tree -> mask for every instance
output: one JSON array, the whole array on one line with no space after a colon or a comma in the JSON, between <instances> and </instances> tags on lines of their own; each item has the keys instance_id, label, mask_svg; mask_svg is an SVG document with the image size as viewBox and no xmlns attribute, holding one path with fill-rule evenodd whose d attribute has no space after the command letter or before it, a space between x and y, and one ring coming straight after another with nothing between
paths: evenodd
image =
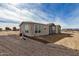
<instances>
[{"instance_id":1,"label":"tree","mask_svg":"<svg viewBox=\"0 0 79 59\"><path fill-rule=\"evenodd\" d=\"M13 27L13 31L17 31L17 28L15 27Z\"/></svg>"},{"instance_id":2,"label":"tree","mask_svg":"<svg viewBox=\"0 0 79 59\"><path fill-rule=\"evenodd\" d=\"M2 28L0 28L0 31L2 31Z\"/></svg>"},{"instance_id":3,"label":"tree","mask_svg":"<svg viewBox=\"0 0 79 59\"><path fill-rule=\"evenodd\" d=\"M5 30L12 30L8 27L5 27Z\"/></svg>"}]
</instances>

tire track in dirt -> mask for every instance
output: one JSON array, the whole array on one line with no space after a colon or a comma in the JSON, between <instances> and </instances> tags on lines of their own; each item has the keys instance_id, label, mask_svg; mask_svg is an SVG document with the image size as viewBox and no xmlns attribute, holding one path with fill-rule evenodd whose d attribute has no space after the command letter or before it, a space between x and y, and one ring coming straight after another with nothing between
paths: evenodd
<instances>
[{"instance_id":1,"label":"tire track in dirt","mask_svg":"<svg viewBox=\"0 0 79 59\"><path fill-rule=\"evenodd\" d=\"M46 46L48 47L44 50L48 51L47 52L43 51L45 54L46 52L46 56L48 52L48 56L49 55L52 55L54 53L52 52L50 52L54 50L55 51L55 50L59 52L54 52L55 53L63 54L64 55L68 53L68 55L75 55L79 55L78 53L79 53L79 51L77 54L77 51L76 51L69 49L64 48L66 47L56 45L52 46L51 46L47 44L47 45L43 46L46 47ZM24 44L22 46L21 44L22 43L24 43L26 42L23 42L23 40L18 40L16 41L21 41L21 43L20 43L18 43L20 45L21 45L22 49L23 48L28 48L24 46ZM15 40L11 40L9 41L13 41ZM17 44L17 43L18 42L14 42L15 43ZM26 50L30 51L28 49ZM36 51L35 49L34 53ZM37 50L39 51L38 48ZM46 50L51 50L49 51ZM39 48L40 49L40 45ZM31 39L30 38L30 40L31 40ZM42 47L42 46L41 45L41 47ZM32 46L32 48L33 48L33 47ZM36 48L36 47L35 46L35 48ZM32 52L32 49L31 50ZM40 51L41 51L42 50L40 50ZM70 53L69 54L69 52L70 52Z\"/></svg>"},{"instance_id":2,"label":"tire track in dirt","mask_svg":"<svg viewBox=\"0 0 79 59\"><path fill-rule=\"evenodd\" d=\"M4 47L8 50L10 50L8 51L14 54L12 55L25 55L25 53L30 54L28 53L27 52L26 50L28 50L24 48L19 45L17 45L17 44L12 42L12 41L7 40L8 38L7 39L3 38L6 40L0 40L0 45Z\"/></svg>"}]
</instances>

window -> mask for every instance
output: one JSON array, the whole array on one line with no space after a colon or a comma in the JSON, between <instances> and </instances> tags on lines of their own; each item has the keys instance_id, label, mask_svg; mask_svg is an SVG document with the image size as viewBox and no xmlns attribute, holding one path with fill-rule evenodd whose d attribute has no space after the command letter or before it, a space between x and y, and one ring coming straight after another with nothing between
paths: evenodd
<instances>
[{"instance_id":1,"label":"window","mask_svg":"<svg viewBox=\"0 0 79 59\"><path fill-rule=\"evenodd\" d=\"M38 27L39 26L35 25L35 33L39 32L38 31Z\"/></svg>"},{"instance_id":2,"label":"window","mask_svg":"<svg viewBox=\"0 0 79 59\"><path fill-rule=\"evenodd\" d=\"M42 31L40 29L40 25L35 25L35 33L40 33Z\"/></svg>"},{"instance_id":3,"label":"window","mask_svg":"<svg viewBox=\"0 0 79 59\"><path fill-rule=\"evenodd\" d=\"M27 30L24 31L27 33L29 33L29 31Z\"/></svg>"},{"instance_id":4,"label":"window","mask_svg":"<svg viewBox=\"0 0 79 59\"><path fill-rule=\"evenodd\" d=\"M37 31L34 32L37 33Z\"/></svg>"},{"instance_id":5,"label":"window","mask_svg":"<svg viewBox=\"0 0 79 59\"><path fill-rule=\"evenodd\" d=\"M38 33L42 32L41 31L41 25L39 25L38 28Z\"/></svg>"},{"instance_id":6,"label":"window","mask_svg":"<svg viewBox=\"0 0 79 59\"><path fill-rule=\"evenodd\" d=\"M41 32L39 29L39 34Z\"/></svg>"},{"instance_id":7,"label":"window","mask_svg":"<svg viewBox=\"0 0 79 59\"><path fill-rule=\"evenodd\" d=\"M25 32L28 33L29 33L29 28L28 24L26 25L25 26Z\"/></svg>"}]
</instances>

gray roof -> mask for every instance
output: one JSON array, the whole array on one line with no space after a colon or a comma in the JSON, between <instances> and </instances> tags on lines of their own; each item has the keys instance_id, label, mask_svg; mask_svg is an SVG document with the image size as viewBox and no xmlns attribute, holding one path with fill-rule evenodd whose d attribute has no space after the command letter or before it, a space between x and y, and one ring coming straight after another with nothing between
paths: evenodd
<instances>
[{"instance_id":1,"label":"gray roof","mask_svg":"<svg viewBox=\"0 0 79 59\"><path fill-rule=\"evenodd\" d=\"M25 23L26 24L38 24L45 25L49 25L47 24L40 23L34 22L22 22L20 25L20 26Z\"/></svg>"},{"instance_id":2,"label":"gray roof","mask_svg":"<svg viewBox=\"0 0 79 59\"><path fill-rule=\"evenodd\" d=\"M35 24L46 25L53 26L57 26L53 23L46 24L34 22L22 22L20 25L20 26L25 23L26 24Z\"/></svg>"}]
</instances>

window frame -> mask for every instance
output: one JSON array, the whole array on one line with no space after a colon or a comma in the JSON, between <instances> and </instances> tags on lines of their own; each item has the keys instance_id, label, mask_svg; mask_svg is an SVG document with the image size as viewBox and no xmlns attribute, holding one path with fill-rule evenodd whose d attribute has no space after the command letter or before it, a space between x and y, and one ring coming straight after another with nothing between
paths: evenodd
<instances>
[{"instance_id":1,"label":"window frame","mask_svg":"<svg viewBox=\"0 0 79 59\"><path fill-rule=\"evenodd\" d=\"M35 33L41 33L41 28L40 30L41 25L35 24Z\"/></svg>"},{"instance_id":2,"label":"window frame","mask_svg":"<svg viewBox=\"0 0 79 59\"><path fill-rule=\"evenodd\" d=\"M27 24L25 24L25 32L28 33L29 33L29 25Z\"/></svg>"}]
</instances>

